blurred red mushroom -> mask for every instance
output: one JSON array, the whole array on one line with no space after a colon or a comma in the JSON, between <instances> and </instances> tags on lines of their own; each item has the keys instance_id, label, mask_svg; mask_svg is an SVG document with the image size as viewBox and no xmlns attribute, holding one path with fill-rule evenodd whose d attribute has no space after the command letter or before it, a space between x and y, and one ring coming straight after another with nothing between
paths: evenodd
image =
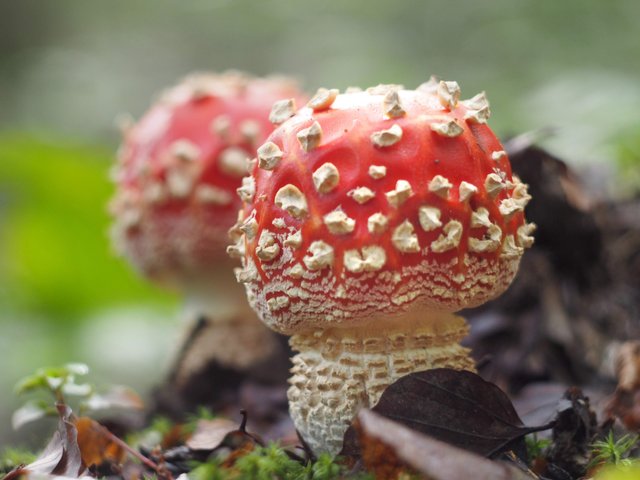
<instances>
[{"instance_id":1,"label":"blurred red mushroom","mask_svg":"<svg viewBox=\"0 0 640 480\"><path fill-rule=\"evenodd\" d=\"M247 307L243 289L234 282L231 264L225 252L228 228L236 221L241 202L236 193L249 169L249 159L274 127L269 120L272 105L276 100L304 101L294 81L282 77L256 78L235 71L222 74L193 74L164 93L138 123L126 127L114 174L117 190L110 206L114 219L112 234L114 247L142 274L153 281L179 289L185 296L185 316L189 323L203 317L213 325L199 340L205 351L189 357L185 370L195 371L212 358L226 367L245 370L264 359L274 348L274 338Z\"/></svg>"},{"instance_id":2,"label":"blurred red mushroom","mask_svg":"<svg viewBox=\"0 0 640 480\"><path fill-rule=\"evenodd\" d=\"M484 92L461 102L458 83L432 80L412 92L394 84L341 94L324 88L302 109L276 129L258 150L258 160L245 184L243 213L232 232L237 244L230 250L243 259L236 278L245 284L250 303L266 324L277 331L291 335L290 345L297 351L289 390L290 412L300 433L314 451L338 452L344 432L359 408L374 406L387 385L412 372L438 367L474 370L474 363L458 342L467 332L467 323L453 312L483 303L503 293L516 274L522 252L533 243L533 225L525 222L523 211L530 198L525 185L512 175L506 152L486 123L490 112Z\"/></svg>"}]
</instances>

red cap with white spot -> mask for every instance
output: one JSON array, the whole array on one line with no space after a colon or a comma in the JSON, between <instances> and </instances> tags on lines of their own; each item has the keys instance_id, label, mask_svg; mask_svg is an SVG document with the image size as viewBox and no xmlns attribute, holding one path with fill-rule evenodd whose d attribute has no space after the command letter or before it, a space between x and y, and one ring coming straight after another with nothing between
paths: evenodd
<instances>
[{"instance_id":1,"label":"red cap with white spot","mask_svg":"<svg viewBox=\"0 0 640 480\"><path fill-rule=\"evenodd\" d=\"M269 116L273 102L286 98L292 103L305 101L295 83L283 77L256 78L237 72L221 74L193 74L179 84L165 92L145 116L136 125L123 125L124 139L114 171L117 192L110 206L115 220L112 231L116 249L127 257L135 267L148 277L167 282L181 284L184 278L211 270L212 262L222 260L227 242L227 230L236 220L240 201L235 193L248 169L248 160L273 129Z\"/></svg>"},{"instance_id":2,"label":"red cap with white spot","mask_svg":"<svg viewBox=\"0 0 640 480\"><path fill-rule=\"evenodd\" d=\"M252 306L269 326L285 334L311 329L362 324L379 315L392 316L420 307L430 311L454 311L479 305L503 292L514 278L523 251L532 244L533 225L525 222L523 211L530 197L525 186L512 173L506 152L486 123L490 109L484 93L461 102L458 83L432 80L413 91L389 84L339 95L337 90L321 89L311 101L275 130L258 150L258 160L240 192L245 204L240 220L232 232L237 243L228 250L243 259L243 267L237 271L238 280L245 283ZM280 105L275 109L285 118L293 114Z\"/></svg>"}]
</instances>

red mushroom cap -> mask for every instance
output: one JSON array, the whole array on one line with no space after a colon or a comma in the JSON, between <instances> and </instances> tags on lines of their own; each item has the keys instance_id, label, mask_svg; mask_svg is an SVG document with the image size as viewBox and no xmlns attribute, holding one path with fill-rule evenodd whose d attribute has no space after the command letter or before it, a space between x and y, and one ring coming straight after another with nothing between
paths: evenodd
<instances>
[{"instance_id":1,"label":"red mushroom cap","mask_svg":"<svg viewBox=\"0 0 640 480\"><path fill-rule=\"evenodd\" d=\"M399 314L417 306L436 311L451 311L476 306L504 292L515 275L524 248L531 245L533 225L526 225L522 210L530 198L525 185L512 175L506 152L486 122L490 109L483 92L467 101L458 101L459 89L456 82L438 82L433 79L413 92L396 86L377 86L366 91L341 94L327 90L320 91L309 104L275 130L259 150L270 154L260 156L247 183L251 188L240 221L232 231L239 243L229 250L243 257L243 268L236 271L239 281L245 282L252 306L269 326L284 333L329 326L362 324L374 316Z\"/></svg>"},{"instance_id":2,"label":"red mushroom cap","mask_svg":"<svg viewBox=\"0 0 640 480\"><path fill-rule=\"evenodd\" d=\"M113 233L115 248L125 255L135 267L148 277L171 283L181 283L183 278L211 270L211 262L225 258L224 249L228 241L227 230L237 219L237 211L241 204L235 192L248 170L248 159L255 155L255 150L273 130L269 117L273 103L281 98L304 101L294 81L282 77L256 78L236 72L221 74L193 74L176 86L166 91L138 123L126 128L114 175L118 190L110 206L115 219Z\"/></svg>"}]
</instances>

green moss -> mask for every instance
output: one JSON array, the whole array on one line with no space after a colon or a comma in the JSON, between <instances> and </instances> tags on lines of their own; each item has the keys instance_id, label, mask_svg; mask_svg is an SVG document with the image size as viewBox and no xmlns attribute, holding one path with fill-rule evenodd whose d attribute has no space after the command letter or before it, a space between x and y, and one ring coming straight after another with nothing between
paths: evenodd
<instances>
[{"instance_id":1,"label":"green moss","mask_svg":"<svg viewBox=\"0 0 640 480\"><path fill-rule=\"evenodd\" d=\"M295 480L307 478L304 475L307 468L298 462L288 457L285 451L277 446L272 444L266 447L259 448L239 459L236 464L239 479L273 480L274 478L284 480Z\"/></svg>"},{"instance_id":2,"label":"green moss","mask_svg":"<svg viewBox=\"0 0 640 480\"><path fill-rule=\"evenodd\" d=\"M232 480L229 472L225 470L216 463L209 462L201 464L192 470L188 475L190 480Z\"/></svg>"},{"instance_id":3,"label":"green moss","mask_svg":"<svg viewBox=\"0 0 640 480\"><path fill-rule=\"evenodd\" d=\"M197 466L188 475L195 480L334 480L345 478L356 480L373 480L372 475L361 473L348 476L348 469L340 464L337 460L328 455L323 454L314 462L304 465L288 456L285 450L273 443L265 447L259 447L237 460L233 468L227 469L221 467L217 461L209 462Z\"/></svg>"}]
</instances>

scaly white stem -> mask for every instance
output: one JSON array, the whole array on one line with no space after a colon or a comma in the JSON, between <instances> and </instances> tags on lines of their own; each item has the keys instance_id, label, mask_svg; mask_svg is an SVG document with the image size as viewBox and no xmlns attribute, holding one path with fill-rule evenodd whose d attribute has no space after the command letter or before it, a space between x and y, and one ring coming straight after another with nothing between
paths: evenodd
<instances>
[{"instance_id":1,"label":"scaly white stem","mask_svg":"<svg viewBox=\"0 0 640 480\"><path fill-rule=\"evenodd\" d=\"M366 325L318 330L295 335L290 340L291 347L299 352L293 359L293 365L288 394L291 415L297 429L314 452L338 453L341 448L344 434L359 409L373 407L379 400L385 389L399 378L414 372L443 367L475 371L474 361L468 356L469 350L459 345L459 341L468 333L468 326L463 318L447 312L416 312L397 317L371 320Z\"/></svg>"}]
</instances>

